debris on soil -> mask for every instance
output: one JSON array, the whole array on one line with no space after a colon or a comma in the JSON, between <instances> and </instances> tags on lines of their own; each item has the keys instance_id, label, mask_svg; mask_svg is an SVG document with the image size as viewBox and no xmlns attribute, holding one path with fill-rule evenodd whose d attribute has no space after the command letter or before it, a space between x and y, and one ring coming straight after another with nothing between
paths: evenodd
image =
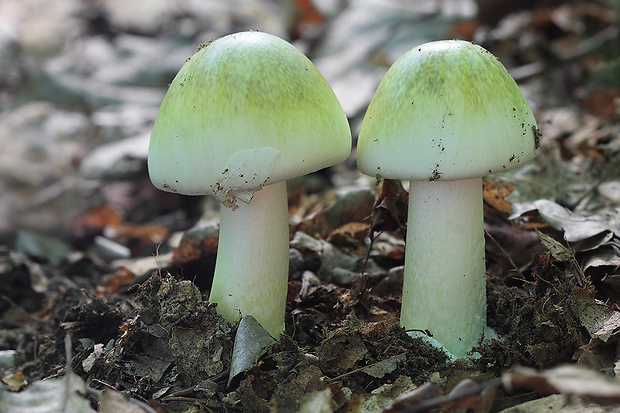
<instances>
[{"instance_id":1,"label":"debris on soil","mask_svg":"<svg viewBox=\"0 0 620 413\"><path fill-rule=\"evenodd\" d=\"M620 347L620 90L617 3L601 1L565 2L479 0L422 2L413 7L388 1L328 2L304 0L246 0L188 2L152 1L4 0L0 3L0 314L0 412L23 412L23 404L52 411L58 403L81 411L248 412L524 412L569 409L586 412L612 411L619 402ZM486 239L488 325L497 335L480 343L470 357L452 361L422 339L414 339L399 325L409 193L400 181L360 176L353 155L345 163L289 182L290 251L285 333L275 342L249 319L231 326L217 313L217 305L207 302L217 255L219 220L217 202L208 197L185 197L156 190L149 181L146 163L150 131L168 83L197 45L219 36L249 29L263 30L294 42L321 70L342 103L356 138L367 105L388 67L407 50L426 41L455 37L473 40L493 52L509 68L531 105L542 133L539 156L519 171L485 178L483 191Z\"/></svg>"}]
</instances>

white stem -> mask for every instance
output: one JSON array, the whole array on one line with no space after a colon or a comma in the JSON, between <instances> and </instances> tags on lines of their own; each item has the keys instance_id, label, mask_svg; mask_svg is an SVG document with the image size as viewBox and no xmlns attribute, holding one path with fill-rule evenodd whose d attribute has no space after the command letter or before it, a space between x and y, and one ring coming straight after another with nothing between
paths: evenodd
<instances>
[{"instance_id":1,"label":"white stem","mask_svg":"<svg viewBox=\"0 0 620 413\"><path fill-rule=\"evenodd\" d=\"M219 243L214 278L209 300L218 304L216 311L232 324L245 315L252 315L273 336L277 338L284 329L284 318L287 292L289 235L287 194L285 180L265 187L255 193L249 205L238 201L238 208L234 211L230 208L222 207L220 213L220 228Z\"/></svg>"},{"instance_id":2,"label":"white stem","mask_svg":"<svg viewBox=\"0 0 620 413\"><path fill-rule=\"evenodd\" d=\"M410 181L410 187L401 323L407 329L428 330L434 338L456 357L462 357L478 343L486 326L486 301L485 248L481 178L456 181Z\"/></svg>"}]
</instances>

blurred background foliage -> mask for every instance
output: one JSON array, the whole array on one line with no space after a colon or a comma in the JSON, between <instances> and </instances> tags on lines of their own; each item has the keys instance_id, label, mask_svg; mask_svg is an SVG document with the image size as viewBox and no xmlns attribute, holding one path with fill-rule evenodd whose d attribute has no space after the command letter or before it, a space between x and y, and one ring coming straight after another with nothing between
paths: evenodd
<instances>
[{"instance_id":1,"label":"blurred background foliage","mask_svg":"<svg viewBox=\"0 0 620 413\"><path fill-rule=\"evenodd\" d=\"M349 117L355 139L366 108L383 74L401 54L421 43L439 39L458 38L475 41L497 55L519 83L533 109L543 133L543 149L537 161L505 177L519 184L511 199L525 201L547 198L573 209L594 213L611 210L620 199L620 141L618 137L618 98L620 94L620 41L618 35L619 0L566 1L534 0L515 2L504 0L231 0L225 2L214 0L3 0L0 4L0 230L0 243L10 243L23 230L57 237L73 244L86 244L112 219L165 226L171 230L187 228L203 213L204 201L162 193L151 188L144 168L150 130L168 83L197 46L219 36L243 30L262 30L285 38L309 56L330 83ZM357 180L354 150L349 161L335 169L342 173L319 175L291 184L291 188L305 185L311 193ZM217 206L206 201L208 210Z\"/></svg>"}]
</instances>

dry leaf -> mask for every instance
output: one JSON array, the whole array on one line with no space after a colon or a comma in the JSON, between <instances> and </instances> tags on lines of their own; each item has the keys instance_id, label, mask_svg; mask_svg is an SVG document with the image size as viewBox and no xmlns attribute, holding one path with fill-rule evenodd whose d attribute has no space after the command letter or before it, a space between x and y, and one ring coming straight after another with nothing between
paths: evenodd
<instances>
[{"instance_id":1,"label":"dry leaf","mask_svg":"<svg viewBox=\"0 0 620 413\"><path fill-rule=\"evenodd\" d=\"M541 232L537 229L535 229L542 243L545 247L551 254L554 259L561 262L567 262L571 260L574 256L572 252L559 242L551 237Z\"/></svg>"},{"instance_id":2,"label":"dry leaf","mask_svg":"<svg viewBox=\"0 0 620 413\"><path fill-rule=\"evenodd\" d=\"M126 395L120 392L107 388L101 393L100 404L100 413L117 413L121 412L126 413L145 413L145 410L140 407L136 403L132 403Z\"/></svg>"},{"instance_id":3,"label":"dry leaf","mask_svg":"<svg viewBox=\"0 0 620 413\"><path fill-rule=\"evenodd\" d=\"M502 375L502 382L507 389L517 389L521 388L547 395L552 394L561 394L573 396L585 397L599 403L620 403L620 381L609 377L590 369L572 365L567 365L539 372L531 368L519 367Z\"/></svg>"},{"instance_id":4,"label":"dry leaf","mask_svg":"<svg viewBox=\"0 0 620 413\"><path fill-rule=\"evenodd\" d=\"M502 215L508 217L511 213L512 203L504 199L513 192L516 187L515 183L492 180L488 178L483 178L483 199L485 204L498 212Z\"/></svg>"},{"instance_id":5,"label":"dry leaf","mask_svg":"<svg viewBox=\"0 0 620 413\"><path fill-rule=\"evenodd\" d=\"M366 248L364 244L364 240L368 234L369 225L365 223L355 222L349 222L340 227L337 228L328 236L327 241L340 248L352 247L359 253L363 252Z\"/></svg>"},{"instance_id":6,"label":"dry leaf","mask_svg":"<svg viewBox=\"0 0 620 413\"><path fill-rule=\"evenodd\" d=\"M8 391L2 386L0 386L0 411L4 413L22 413L26 412L49 413L96 413L91 407L88 400L81 395L87 393L84 381L80 377L70 371L63 378L36 381L25 390L18 393L12 393Z\"/></svg>"},{"instance_id":7,"label":"dry leaf","mask_svg":"<svg viewBox=\"0 0 620 413\"><path fill-rule=\"evenodd\" d=\"M257 362L259 358L264 352L266 347L275 342L275 341L256 319L250 315L246 315L240 321L236 332L231 363L228 384L229 388L234 379L242 373L246 371Z\"/></svg>"},{"instance_id":8,"label":"dry leaf","mask_svg":"<svg viewBox=\"0 0 620 413\"><path fill-rule=\"evenodd\" d=\"M401 182L397 180L384 179L382 186L381 191L374 204L371 219L371 240L374 240L375 234L385 231L400 231L404 236L406 224L408 205L408 193L404 189Z\"/></svg>"},{"instance_id":9,"label":"dry leaf","mask_svg":"<svg viewBox=\"0 0 620 413\"><path fill-rule=\"evenodd\" d=\"M605 305L590 298L582 296L578 294L572 294L569 302L573 311L577 316L582 326L587 329L590 334L593 338L598 338L604 342L608 341L610 337L617 334L620 329L620 312L612 309Z\"/></svg>"},{"instance_id":10,"label":"dry leaf","mask_svg":"<svg viewBox=\"0 0 620 413\"><path fill-rule=\"evenodd\" d=\"M560 231L564 231L564 237L566 241L571 242L581 241L598 235L607 232L614 232L615 230L612 223L597 219L597 217L588 217L576 214L568 210L555 202L549 200L541 199L528 204L513 204L513 212L509 219L516 219L535 211L553 228Z\"/></svg>"},{"instance_id":11,"label":"dry leaf","mask_svg":"<svg viewBox=\"0 0 620 413\"><path fill-rule=\"evenodd\" d=\"M305 395L302 401L299 411L301 413L333 413L331 390L328 388L321 391L316 391Z\"/></svg>"}]
</instances>

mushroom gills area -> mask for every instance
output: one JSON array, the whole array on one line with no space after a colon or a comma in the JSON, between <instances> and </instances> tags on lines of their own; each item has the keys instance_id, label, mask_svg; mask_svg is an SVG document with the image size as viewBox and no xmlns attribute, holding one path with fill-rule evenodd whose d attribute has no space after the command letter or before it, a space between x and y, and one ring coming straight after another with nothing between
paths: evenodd
<instances>
[{"instance_id":1,"label":"mushroom gills area","mask_svg":"<svg viewBox=\"0 0 620 413\"><path fill-rule=\"evenodd\" d=\"M273 336L277 338L283 332L287 290L289 237L286 181L280 181L256 191L250 203L238 202L238 209L222 207L220 213L220 235L213 283L208 301L217 303L217 312L231 323L238 321L242 316L251 315Z\"/></svg>"},{"instance_id":2,"label":"mushroom gills area","mask_svg":"<svg viewBox=\"0 0 620 413\"><path fill-rule=\"evenodd\" d=\"M486 301L485 250L481 178L453 181L410 181L410 188L401 323L408 331L412 329L426 331L456 357L462 357L478 343L486 326Z\"/></svg>"}]
</instances>

